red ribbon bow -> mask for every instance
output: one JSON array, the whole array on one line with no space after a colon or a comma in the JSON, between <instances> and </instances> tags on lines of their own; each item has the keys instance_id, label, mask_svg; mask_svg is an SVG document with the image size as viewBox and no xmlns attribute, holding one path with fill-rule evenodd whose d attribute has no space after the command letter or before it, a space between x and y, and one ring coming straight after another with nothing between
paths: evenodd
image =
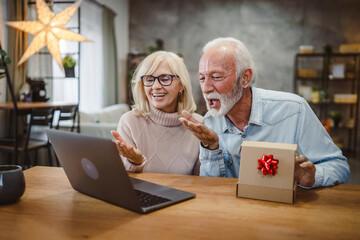
<instances>
[{"instance_id":1,"label":"red ribbon bow","mask_svg":"<svg viewBox=\"0 0 360 240\"><path fill-rule=\"evenodd\" d=\"M278 165L279 160L273 158L273 155L266 155L264 153L261 159L258 159L259 166L258 169L262 171L264 175L270 174L275 175L276 175L277 171L276 171L278 168L277 163Z\"/></svg>"}]
</instances>

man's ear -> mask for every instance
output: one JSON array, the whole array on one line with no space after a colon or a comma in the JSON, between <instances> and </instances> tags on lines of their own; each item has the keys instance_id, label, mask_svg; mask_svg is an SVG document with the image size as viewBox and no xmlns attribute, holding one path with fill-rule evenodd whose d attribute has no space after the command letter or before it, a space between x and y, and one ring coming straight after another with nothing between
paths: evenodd
<instances>
[{"instance_id":1,"label":"man's ear","mask_svg":"<svg viewBox=\"0 0 360 240\"><path fill-rule=\"evenodd\" d=\"M250 87L252 76L253 73L251 68L245 68L243 72L241 78L241 83L243 87L243 88L247 88Z\"/></svg>"}]
</instances>

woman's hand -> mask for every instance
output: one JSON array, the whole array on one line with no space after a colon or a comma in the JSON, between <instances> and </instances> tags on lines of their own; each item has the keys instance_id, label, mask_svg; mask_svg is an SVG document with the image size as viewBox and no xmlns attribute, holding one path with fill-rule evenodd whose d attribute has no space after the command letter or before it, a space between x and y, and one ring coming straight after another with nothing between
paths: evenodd
<instances>
[{"instance_id":1,"label":"woman's hand","mask_svg":"<svg viewBox=\"0 0 360 240\"><path fill-rule=\"evenodd\" d=\"M131 162L136 165L138 165L142 164L143 160L143 157L141 151L134 147L123 139L122 139L117 131L113 130L112 129L111 133L116 140L115 142L118 150L121 155L126 158Z\"/></svg>"}]
</instances>

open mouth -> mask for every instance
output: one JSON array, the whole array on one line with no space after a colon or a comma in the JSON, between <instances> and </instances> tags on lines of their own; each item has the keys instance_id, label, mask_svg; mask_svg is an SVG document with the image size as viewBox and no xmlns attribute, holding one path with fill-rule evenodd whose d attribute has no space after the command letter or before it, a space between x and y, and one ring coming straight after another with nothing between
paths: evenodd
<instances>
[{"instance_id":1,"label":"open mouth","mask_svg":"<svg viewBox=\"0 0 360 240\"><path fill-rule=\"evenodd\" d=\"M218 99L207 99L209 104L209 107L212 108L219 108L220 106L220 100Z\"/></svg>"},{"instance_id":2,"label":"open mouth","mask_svg":"<svg viewBox=\"0 0 360 240\"><path fill-rule=\"evenodd\" d=\"M164 97L166 94L164 93L158 93L156 94L152 94L153 97L156 98Z\"/></svg>"}]
</instances>

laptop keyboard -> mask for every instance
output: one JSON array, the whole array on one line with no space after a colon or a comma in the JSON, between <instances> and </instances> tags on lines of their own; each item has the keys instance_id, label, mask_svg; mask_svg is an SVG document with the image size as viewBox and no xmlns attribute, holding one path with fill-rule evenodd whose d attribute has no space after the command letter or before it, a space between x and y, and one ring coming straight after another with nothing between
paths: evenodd
<instances>
[{"instance_id":1,"label":"laptop keyboard","mask_svg":"<svg viewBox=\"0 0 360 240\"><path fill-rule=\"evenodd\" d=\"M148 207L163 203L170 201L171 201L170 199L161 197L156 195L155 195L145 192L139 190L135 190L140 201L142 207Z\"/></svg>"}]
</instances>

